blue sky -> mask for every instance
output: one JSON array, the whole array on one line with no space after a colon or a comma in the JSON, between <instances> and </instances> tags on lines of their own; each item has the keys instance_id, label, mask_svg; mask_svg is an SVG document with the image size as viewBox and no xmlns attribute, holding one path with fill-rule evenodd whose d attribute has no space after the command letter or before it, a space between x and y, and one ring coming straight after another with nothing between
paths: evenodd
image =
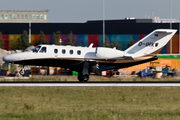
<instances>
[{"instance_id":1,"label":"blue sky","mask_svg":"<svg viewBox=\"0 0 180 120\"><path fill-rule=\"evenodd\" d=\"M68 23L70 22L79 23L85 22L89 20L102 20L103 18L103 0L0 0L0 9L3 10L49 10L49 22ZM152 18L152 13L156 16L160 17L161 18L170 18L170 0L104 0L105 2L105 18L106 20L117 19L124 19L125 17L146 18ZM179 4L180 6L180 0L172 0L172 18L179 19L180 19L180 15L179 13L180 9ZM154 12L151 11L153 10Z\"/></svg>"}]
</instances>

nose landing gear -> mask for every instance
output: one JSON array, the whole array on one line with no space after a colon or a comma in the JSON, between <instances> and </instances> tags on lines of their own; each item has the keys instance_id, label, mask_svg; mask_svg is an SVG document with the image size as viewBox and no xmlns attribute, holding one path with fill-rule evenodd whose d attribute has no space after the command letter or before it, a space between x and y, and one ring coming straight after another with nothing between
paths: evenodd
<instances>
[{"instance_id":1,"label":"nose landing gear","mask_svg":"<svg viewBox=\"0 0 180 120\"><path fill-rule=\"evenodd\" d=\"M26 69L22 68L19 73L23 76L25 75L25 70Z\"/></svg>"}]
</instances>

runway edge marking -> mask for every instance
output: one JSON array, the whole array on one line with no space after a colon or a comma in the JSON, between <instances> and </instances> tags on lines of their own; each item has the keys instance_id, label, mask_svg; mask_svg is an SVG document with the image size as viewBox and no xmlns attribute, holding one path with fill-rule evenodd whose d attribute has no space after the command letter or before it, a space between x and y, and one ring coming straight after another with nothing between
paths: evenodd
<instances>
[{"instance_id":1,"label":"runway edge marking","mask_svg":"<svg viewBox=\"0 0 180 120\"><path fill-rule=\"evenodd\" d=\"M152 87L180 87L180 83L1 83L0 86L10 86L8 87L13 86L11 87L20 86L35 87L92 87L90 86L95 87L108 87L112 86L123 87L149 87L147 86Z\"/></svg>"}]
</instances>

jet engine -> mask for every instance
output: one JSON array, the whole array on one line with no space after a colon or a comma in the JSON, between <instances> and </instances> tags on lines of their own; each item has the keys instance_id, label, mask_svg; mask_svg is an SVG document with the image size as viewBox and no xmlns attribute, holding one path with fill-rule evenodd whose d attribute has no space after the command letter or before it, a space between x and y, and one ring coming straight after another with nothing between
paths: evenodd
<instances>
[{"instance_id":1,"label":"jet engine","mask_svg":"<svg viewBox=\"0 0 180 120\"><path fill-rule=\"evenodd\" d=\"M99 58L108 59L112 59L122 57L124 56L124 52L113 48L112 50L112 48L98 47L96 49L96 56Z\"/></svg>"}]
</instances>

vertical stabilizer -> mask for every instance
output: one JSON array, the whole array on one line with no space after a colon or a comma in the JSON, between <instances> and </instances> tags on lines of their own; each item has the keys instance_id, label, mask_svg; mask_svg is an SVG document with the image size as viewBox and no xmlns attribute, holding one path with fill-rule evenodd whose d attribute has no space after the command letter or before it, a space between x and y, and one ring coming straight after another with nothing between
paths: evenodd
<instances>
[{"instance_id":1,"label":"vertical stabilizer","mask_svg":"<svg viewBox=\"0 0 180 120\"><path fill-rule=\"evenodd\" d=\"M125 56L132 56L133 58L138 57L140 57L146 55L154 55L154 56L160 52L162 48L166 45L176 32L178 30L166 29L158 29L156 30L155 30L145 37L130 47L126 50L123 52L125 52Z\"/></svg>"}]
</instances>

